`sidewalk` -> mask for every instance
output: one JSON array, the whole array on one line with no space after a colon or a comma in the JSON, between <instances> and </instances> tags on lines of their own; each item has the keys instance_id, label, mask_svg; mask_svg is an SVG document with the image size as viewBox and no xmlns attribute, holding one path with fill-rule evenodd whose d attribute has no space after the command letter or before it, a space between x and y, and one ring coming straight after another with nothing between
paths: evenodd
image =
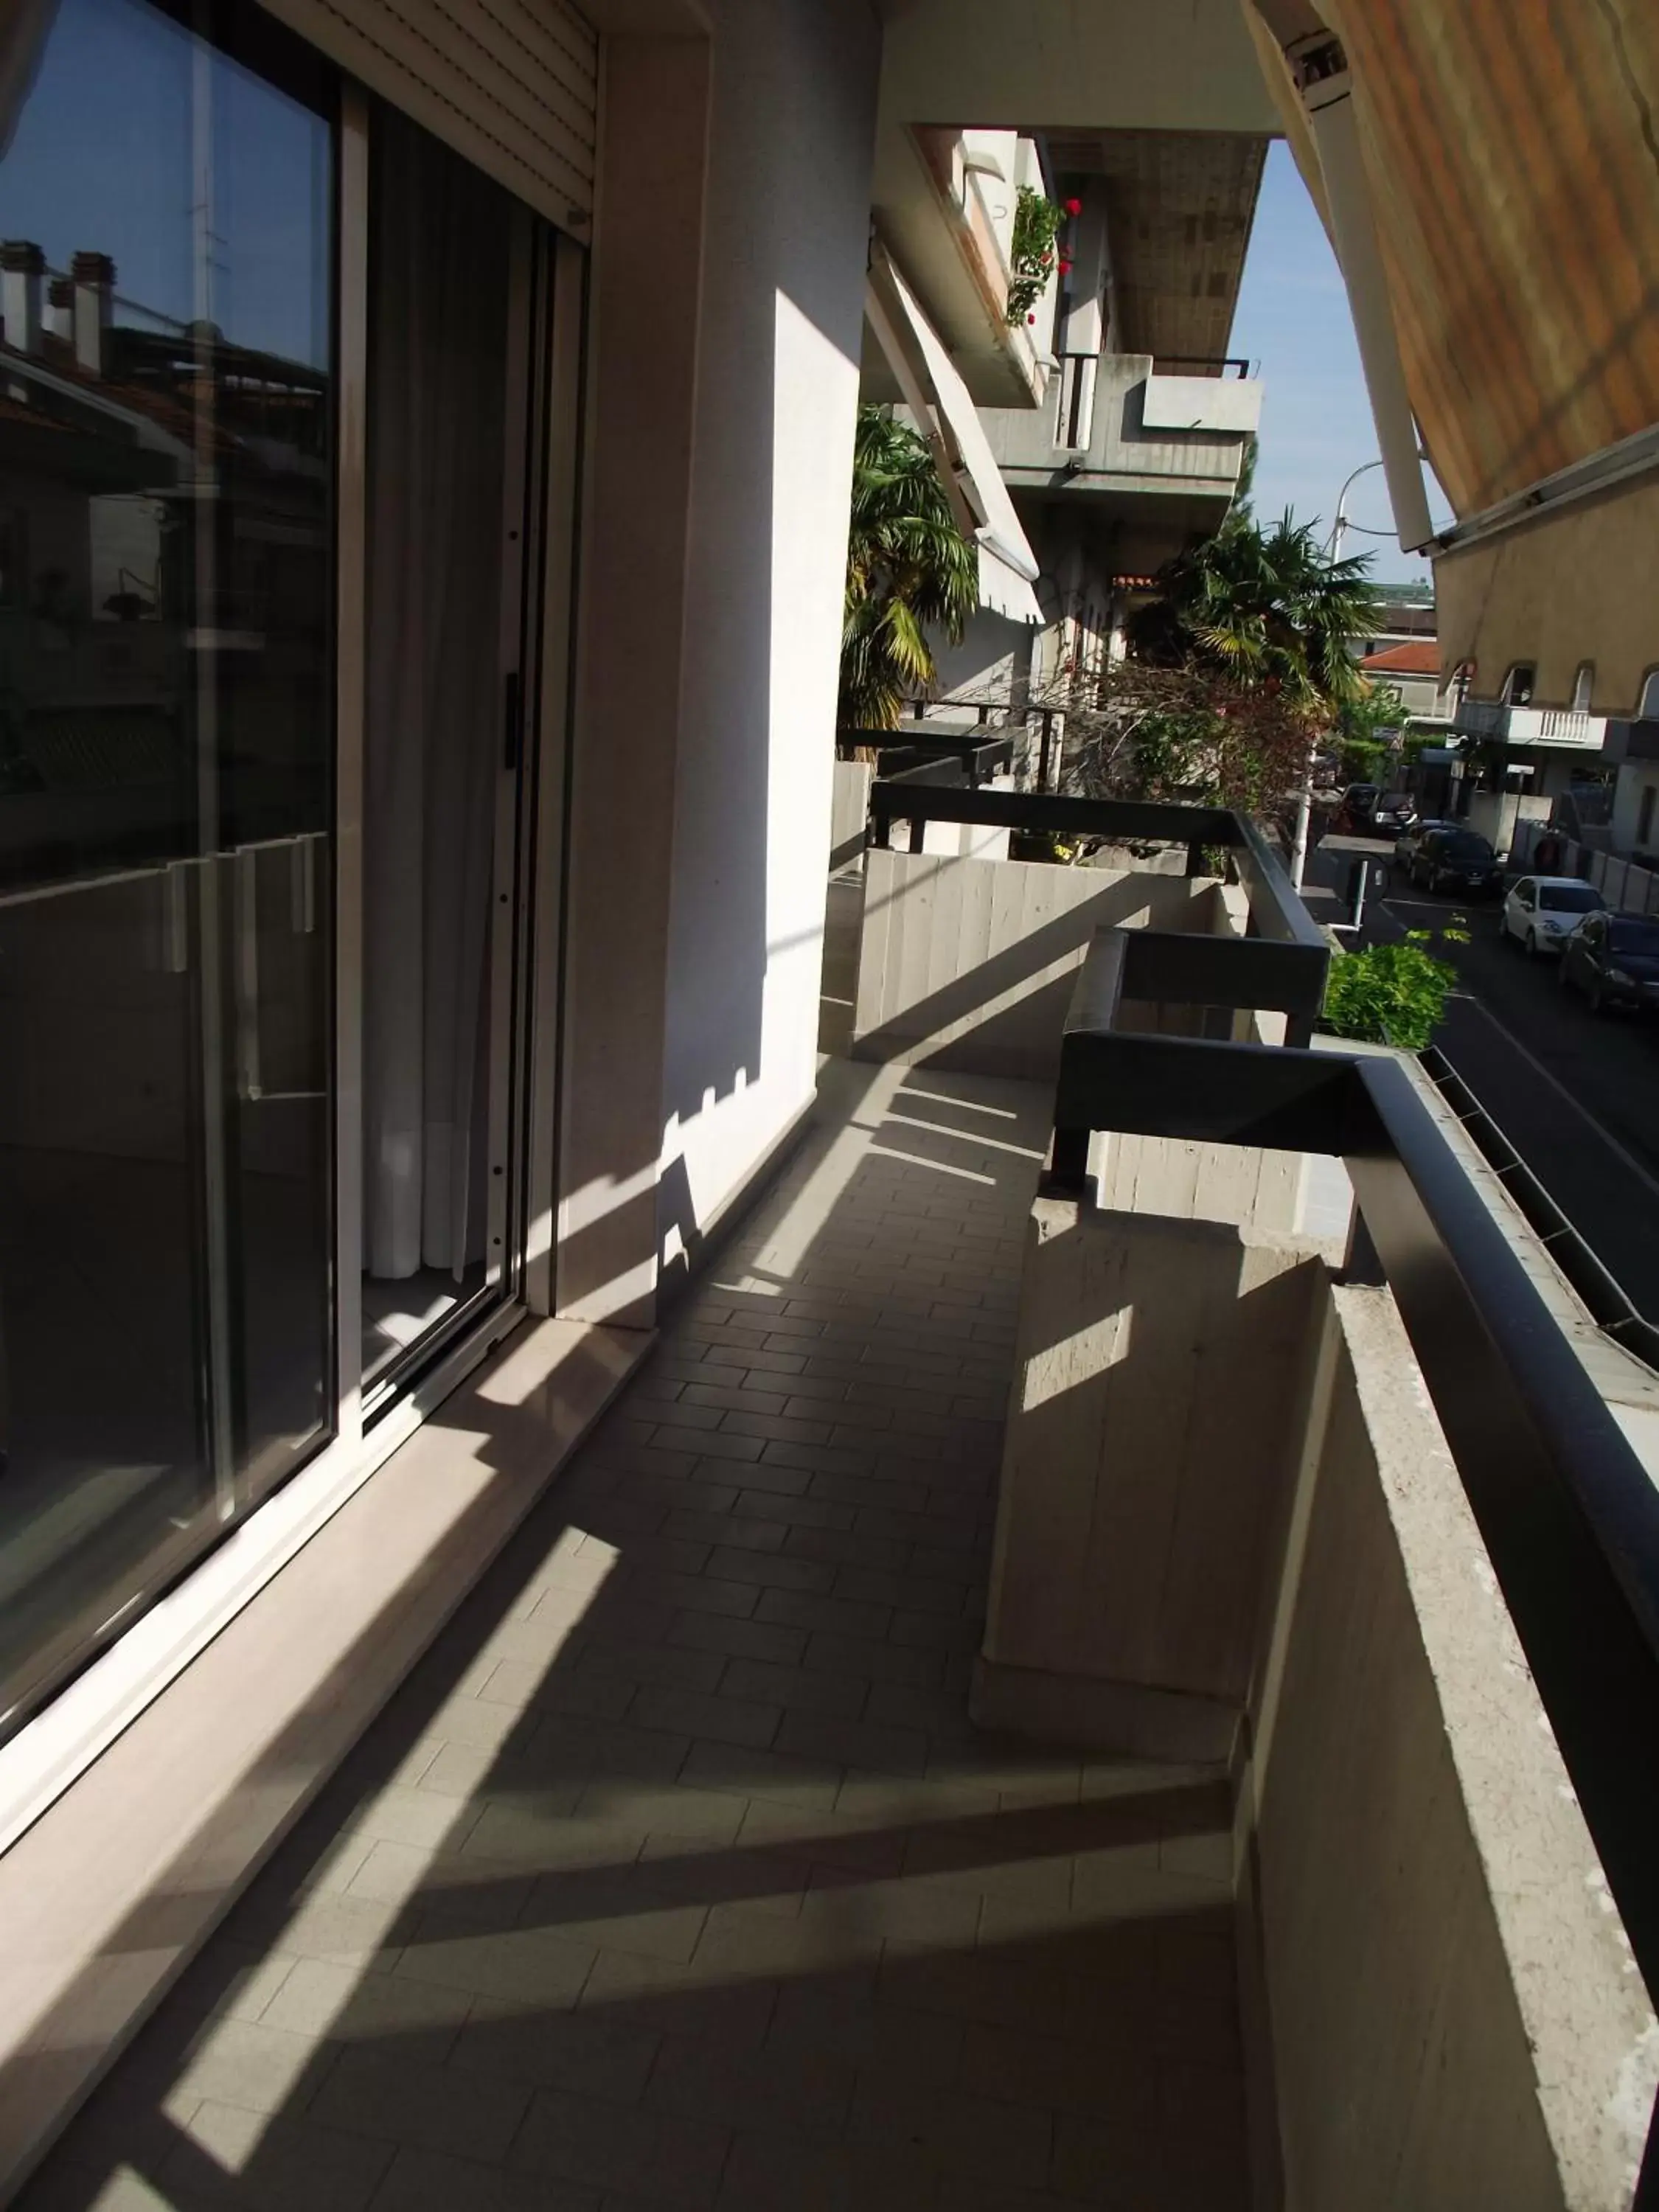
<instances>
[{"instance_id":1,"label":"sidewalk","mask_svg":"<svg viewBox=\"0 0 1659 2212\"><path fill-rule=\"evenodd\" d=\"M1231 2212L1248 2203L1233 1981L1227 1792L1221 1776L1072 1757L988 1740L967 1724L964 1691L979 1638L1024 1222L1048 1133L1048 1096L1030 1085L831 1062L822 1123L753 1220L701 1278L655 1354L21 2197L27 2211L641 2212L644 2207L970 2212L1107 2205L1126 2212Z\"/></svg>"}]
</instances>

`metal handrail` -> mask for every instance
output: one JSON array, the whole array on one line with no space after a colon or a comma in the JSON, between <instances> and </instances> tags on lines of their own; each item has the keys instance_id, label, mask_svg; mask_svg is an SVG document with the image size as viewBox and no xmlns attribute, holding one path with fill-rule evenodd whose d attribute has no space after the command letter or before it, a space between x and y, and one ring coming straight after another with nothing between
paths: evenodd
<instances>
[{"instance_id":1,"label":"metal handrail","mask_svg":"<svg viewBox=\"0 0 1659 2212\"><path fill-rule=\"evenodd\" d=\"M836 752L843 756L872 745L879 747L878 775L882 781L930 781L950 786L966 781L970 786L1012 769L1012 742L1007 736L983 730L929 738L913 738L907 733L849 731L837 732ZM923 775L923 771L933 767L957 768L962 772L957 776Z\"/></svg>"},{"instance_id":2,"label":"metal handrail","mask_svg":"<svg viewBox=\"0 0 1659 2212\"><path fill-rule=\"evenodd\" d=\"M910 749L950 750L976 746L1000 738L1006 741L1006 733L981 721L966 729L929 732L927 724L910 723L879 729L846 726L838 726L836 735L836 751L842 756L864 748L884 751Z\"/></svg>"},{"instance_id":3,"label":"metal handrail","mask_svg":"<svg viewBox=\"0 0 1659 2212\"><path fill-rule=\"evenodd\" d=\"M1090 1196L1086 1156L1093 1130L1327 1154L1346 1162L1364 1229L1397 1304L1650 1993L1659 1992L1659 1492L1399 1054L1303 1049L1124 1032L1114 1027L1128 956L1098 932L1076 985L1062 1047L1048 1193Z\"/></svg>"},{"instance_id":4,"label":"metal handrail","mask_svg":"<svg viewBox=\"0 0 1659 2212\"><path fill-rule=\"evenodd\" d=\"M1200 356L1159 354L1152 356L1153 374L1158 374L1164 367L1174 366L1217 369L1224 373L1230 369L1237 370L1239 380L1246 380L1249 376L1251 363L1248 357Z\"/></svg>"},{"instance_id":5,"label":"metal handrail","mask_svg":"<svg viewBox=\"0 0 1659 2212\"><path fill-rule=\"evenodd\" d=\"M1508 1194L1602 1332L1650 1368L1659 1372L1659 1327L1642 1314L1628 1293L1581 1236L1476 1095L1437 1048L1431 1047L1419 1055L1421 1065L1472 1141L1501 1180Z\"/></svg>"},{"instance_id":6,"label":"metal handrail","mask_svg":"<svg viewBox=\"0 0 1659 2212\"><path fill-rule=\"evenodd\" d=\"M1331 955L1329 943L1303 903L1278 854L1251 817L1228 808L978 789L921 790L884 776L872 784L871 793L872 842L878 849L890 849L892 822L909 821L911 851L921 851L927 821L957 822L1045 834L1061 838L1091 836L1115 842L1162 842L1186 847L1189 876L1210 873L1209 855L1218 848L1227 852L1248 899L1251 936L1297 950L1306 980L1293 1037L1305 1042L1321 1002ZM1224 957L1238 951L1242 940L1219 938L1206 940ZM1248 1002L1218 996L1206 1003L1242 1005Z\"/></svg>"}]
</instances>

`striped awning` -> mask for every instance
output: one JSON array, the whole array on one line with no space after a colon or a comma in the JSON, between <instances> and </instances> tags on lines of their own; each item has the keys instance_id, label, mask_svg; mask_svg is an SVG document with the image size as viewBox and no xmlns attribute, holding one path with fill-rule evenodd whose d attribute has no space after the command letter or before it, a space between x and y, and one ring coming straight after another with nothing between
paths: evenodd
<instances>
[{"instance_id":1,"label":"striped awning","mask_svg":"<svg viewBox=\"0 0 1659 2212\"><path fill-rule=\"evenodd\" d=\"M1659 8L1655 0L1324 0L1320 11L1341 38L1354 76L1357 118L1412 399L1440 479L1460 518L1484 508L1659 421Z\"/></svg>"},{"instance_id":2,"label":"striped awning","mask_svg":"<svg viewBox=\"0 0 1659 2212\"><path fill-rule=\"evenodd\" d=\"M1659 658L1659 629L1629 586L1637 483L1658 473L1659 357L1659 0L1242 0L1290 142L1338 246L1364 350L1364 311L1386 325L1412 415L1460 523L1437 564L1446 662L1475 659L1479 691L1496 690L1507 659L1538 662L1538 696L1564 705L1577 665L1595 663L1597 708L1617 713L1636 669ZM1341 253L1343 179L1322 161L1318 44L1334 33L1346 69L1365 222L1375 240L1374 283ZM1385 455L1390 430L1369 354L1365 362ZM1564 586L1583 623L1568 624L1558 600ZM1400 410L1392 426L1397 451L1411 426Z\"/></svg>"}]
</instances>

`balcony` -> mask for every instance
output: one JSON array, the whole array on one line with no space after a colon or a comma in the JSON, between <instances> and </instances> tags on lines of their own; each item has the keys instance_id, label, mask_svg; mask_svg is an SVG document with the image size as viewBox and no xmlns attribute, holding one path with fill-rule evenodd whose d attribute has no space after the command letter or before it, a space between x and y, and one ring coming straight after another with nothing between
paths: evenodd
<instances>
[{"instance_id":1,"label":"balcony","mask_svg":"<svg viewBox=\"0 0 1659 2212\"><path fill-rule=\"evenodd\" d=\"M356 1516L356 1567L465 1490L489 1511L495 1564L456 1612L430 1595L418 1664L404 1621L386 1622L402 1683L23 2192L23 2209L331 2203L349 2212L562 2201L745 2211L870 2202L967 2212L1022 2203L1235 2212L1253 2204L1627 2207L1659 2057L1641 1982L1655 1957L1653 1490L1628 1443L1659 1418L1659 1386L1579 1309L1451 1115L1397 1055L1306 1044L1327 951L1252 828L1211 809L1085 810L964 780L879 785L858 916L860 1036L825 1072L818 1121L773 1188L711 1259L611 1410L573 1412L554 1322L526 1330L410 1443ZM311 1753L296 1723L101 1935L98 1972L61 1994L16 2075L4 2147L40 2131L137 1982L165 1985L229 1898L227 1867ZM376 1647L343 1640L349 1591L318 1537L294 1563L316 1646L292 1690L309 1726L363 1712ZM1116 866L1062 869L926 849L952 815L962 831L1056 829L1111 836ZM167 1785L191 1748L139 1722L123 1740L128 1787ZM52 1862L52 1814L18 1846L21 1883ZM556 1482L549 1407L586 1430ZM0 1911L34 1986L46 1937Z\"/></svg>"},{"instance_id":2,"label":"balcony","mask_svg":"<svg viewBox=\"0 0 1659 2212\"><path fill-rule=\"evenodd\" d=\"M974 401L980 405L1030 410L1041 405L1049 388L1054 298L1053 281L1037 302L1031 321L1007 321L1014 209L1019 188L1045 189L1034 141L1012 131L966 131L918 126L886 150L876 197L878 228L936 326ZM902 396L877 356L866 353L862 382L866 398L897 400Z\"/></svg>"},{"instance_id":3,"label":"balcony","mask_svg":"<svg viewBox=\"0 0 1659 2212\"><path fill-rule=\"evenodd\" d=\"M1600 752L1609 728L1607 717L1585 712L1466 699L1456 709L1452 726L1458 733L1520 747L1534 747Z\"/></svg>"},{"instance_id":4,"label":"balcony","mask_svg":"<svg viewBox=\"0 0 1659 2212\"><path fill-rule=\"evenodd\" d=\"M1015 491L1071 504L1109 496L1133 532L1138 515L1158 538L1216 527L1234 497L1248 441L1259 422L1262 389L1259 380L1243 376L1186 373L1194 364L1160 362L1151 355L1105 354L1066 357L1048 405L1037 413L999 410L981 417L1006 480ZM1243 368L1244 363L1216 362L1215 368ZM1131 547L1119 565L1134 568Z\"/></svg>"}]
</instances>

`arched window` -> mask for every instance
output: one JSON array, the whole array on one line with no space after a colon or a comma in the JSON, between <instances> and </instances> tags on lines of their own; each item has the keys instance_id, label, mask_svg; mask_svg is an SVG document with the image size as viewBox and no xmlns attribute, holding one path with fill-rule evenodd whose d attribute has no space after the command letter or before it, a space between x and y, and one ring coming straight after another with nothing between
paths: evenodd
<instances>
[{"instance_id":1,"label":"arched window","mask_svg":"<svg viewBox=\"0 0 1659 2212\"><path fill-rule=\"evenodd\" d=\"M1530 703L1535 679L1535 666L1532 664L1513 664L1506 675L1502 696L1504 703L1512 706L1523 706Z\"/></svg>"},{"instance_id":2,"label":"arched window","mask_svg":"<svg viewBox=\"0 0 1659 2212\"><path fill-rule=\"evenodd\" d=\"M1573 712L1588 713L1590 708L1594 678L1594 664L1587 661L1580 664L1576 672L1571 704Z\"/></svg>"},{"instance_id":3,"label":"arched window","mask_svg":"<svg viewBox=\"0 0 1659 2212\"><path fill-rule=\"evenodd\" d=\"M1659 667L1649 672L1644 679L1638 709L1638 720L1659 720Z\"/></svg>"}]
</instances>

